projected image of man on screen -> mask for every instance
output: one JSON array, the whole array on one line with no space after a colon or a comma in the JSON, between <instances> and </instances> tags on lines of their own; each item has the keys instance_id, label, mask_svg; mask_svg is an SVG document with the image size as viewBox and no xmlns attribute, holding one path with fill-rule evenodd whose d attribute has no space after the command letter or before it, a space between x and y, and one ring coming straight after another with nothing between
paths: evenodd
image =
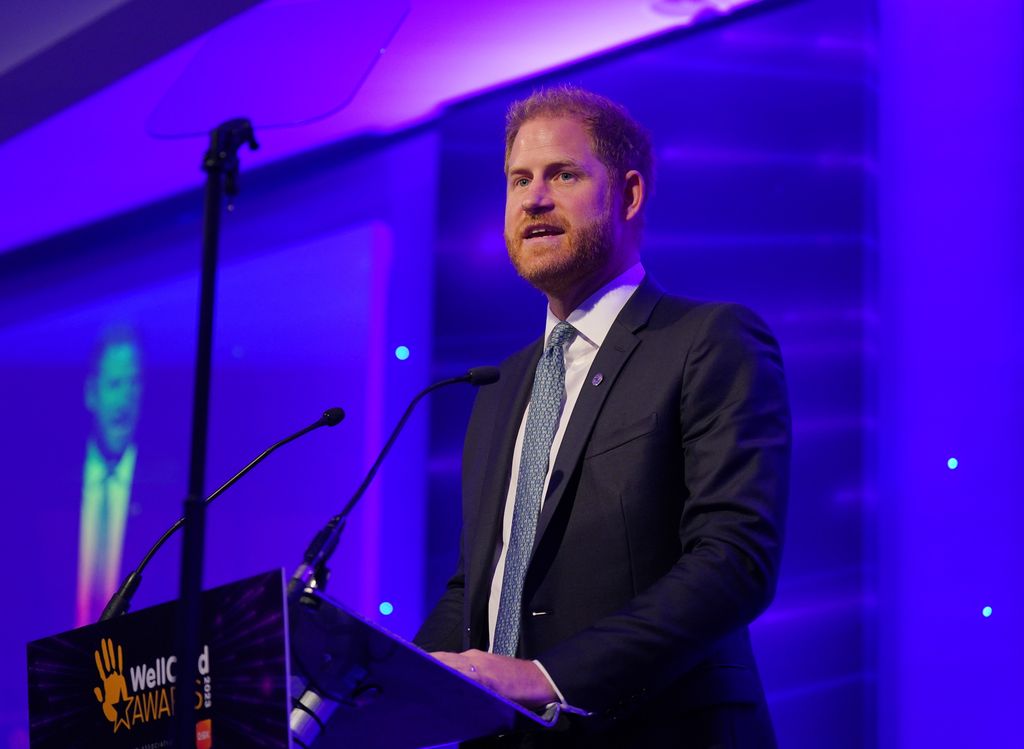
<instances>
[{"instance_id":1,"label":"projected image of man on screen","mask_svg":"<svg viewBox=\"0 0 1024 749\"><path fill-rule=\"evenodd\" d=\"M122 576L121 565L125 531L137 455L135 436L142 390L140 349L136 336L129 327L111 327L102 333L95 347L85 385L85 406L92 416L92 424L86 446L81 499L76 607L76 627L96 621L110 596L115 592Z\"/></svg>"}]
</instances>

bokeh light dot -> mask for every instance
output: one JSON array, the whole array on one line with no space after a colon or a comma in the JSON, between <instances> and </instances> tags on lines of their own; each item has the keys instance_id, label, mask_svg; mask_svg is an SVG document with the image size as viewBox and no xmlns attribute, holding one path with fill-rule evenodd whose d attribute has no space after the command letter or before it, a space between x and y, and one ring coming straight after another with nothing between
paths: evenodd
<instances>
[{"instance_id":1,"label":"bokeh light dot","mask_svg":"<svg viewBox=\"0 0 1024 749\"><path fill-rule=\"evenodd\" d=\"M385 601L379 604L379 610L381 614L387 616L392 614L394 610L394 606L389 602Z\"/></svg>"},{"instance_id":2,"label":"bokeh light dot","mask_svg":"<svg viewBox=\"0 0 1024 749\"><path fill-rule=\"evenodd\" d=\"M404 361L408 359L410 355L410 349L403 345L397 347L394 352L397 359L401 361Z\"/></svg>"},{"instance_id":3,"label":"bokeh light dot","mask_svg":"<svg viewBox=\"0 0 1024 749\"><path fill-rule=\"evenodd\" d=\"M947 460L947 465L950 470L955 470L958 466L958 461L956 457L952 457Z\"/></svg>"},{"instance_id":4,"label":"bokeh light dot","mask_svg":"<svg viewBox=\"0 0 1024 749\"><path fill-rule=\"evenodd\" d=\"M983 616L987 618L991 616L992 612L993 611L991 606L985 606L982 610L982 612Z\"/></svg>"}]
</instances>

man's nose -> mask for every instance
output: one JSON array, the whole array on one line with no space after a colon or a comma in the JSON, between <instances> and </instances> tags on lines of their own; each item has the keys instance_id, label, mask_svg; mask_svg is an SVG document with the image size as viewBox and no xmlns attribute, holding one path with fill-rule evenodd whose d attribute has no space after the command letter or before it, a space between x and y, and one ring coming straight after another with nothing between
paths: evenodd
<instances>
[{"instance_id":1,"label":"man's nose","mask_svg":"<svg viewBox=\"0 0 1024 749\"><path fill-rule=\"evenodd\" d=\"M538 180L530 184L522 199L522 208L525 213L532 215L536 215L546 213L554 208L554 204L549 190L546 184L543 180Z\"/></svg>"}]
</instances>

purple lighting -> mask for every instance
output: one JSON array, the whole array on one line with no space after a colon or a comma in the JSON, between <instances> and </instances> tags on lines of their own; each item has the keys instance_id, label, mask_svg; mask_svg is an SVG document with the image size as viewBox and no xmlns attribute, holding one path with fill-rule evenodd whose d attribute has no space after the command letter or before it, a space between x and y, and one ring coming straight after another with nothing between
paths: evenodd
<instances>
[{"instance_id":1,"label":"purple lighting","mask_svg":"<svg viewBox=\"0 0 1024 749\"><path fill-rule=\"evenodd\" d=\"M879 692L881 746L885 747L1008 746L1019 742L1017 675L1024 667L1020 629L1024 608L1019 577L1024 565L1024 506L1020 501L1019 455L1024 454L1024 353L1018 344L1024 319L1021 303L1024 182L1024 64L1024 10L1018 0L969 5L883 0L881 4L880 189L882 324L879 449L881 490L880 579L882 608L891 613L880 621ZM1000 599L1001 617L977 628L977 595L981 582ZM935 464L952 444L960 455L946 460L950 471L966 460L972 469L951 481ZM979 539L967 551L963 539Z\"/></svg>"},{"instance_id":2,"label":"purple lighting","mask_svg":"<svg viewBox=\"0 0 1024 749\"><path fill-rule=\"evenodd\" d=\"M332 115L349 103L386 49L409 11L409 0L379 0L371 6L331 0L300 3L267 3L212 31L181 76L172 84L147 121L146 130L158 137L203 136L219 123L243 114L253 122L255 128L293 126ZM231 85L225 85L224 75L231 75ZM344 29L344 44L338 37L340 29Z\"/></svg>"},{"instance_id":3,"label":"purple lighting","mask_svg":"<svg viewBox=\"0 0 1024 749\"><path fill-rule=\"evenodd\" d=\"M262 149L245 157L245 170L353 136L394 132L434 117L448 103L692 23L689 19L664 17L645 5L612 0L522 0L516 4L475 2L471 0L415 2L391 42L349 104L342 111L304 127L257 132ZM199 186L202 176L196 166L205 140L159 141L146 134L147 119L160 107L166 93L181 86L192 62L205 56L204 43L217 31L196 39L64 111L0 144L0 171L7 176L0 197L5 213L0 229L0 252ZM239 16L234 22L261 27L281 64L267 68L259 78L268 88L248 98L261 116L278 117L284 112L295 118L322 112L326 99L338 104L348 96L334 88L340 78L356 82L368 69L365 53L351 70L338 72L337 60L325 71L310 58L310 39L332 40L312 47L321 56L328 50L349 52L352 45L349 17L353 3L329 0L307 3L271 0ZM252 20L290 7L326 15L314 32L274 36L272 26ZM192 114L174 104L159 129L190 129L205 123L189 121ZM247 75L245 70L232 71L231 57L222 57L224 83ZM510 33L525 18L544 17L544 23L531 25L530 34ZM40 168L40 159L59 148L59 167ZM319 105L294 100L299 90L317 98ZM207 100L201 111L212 117L217 107ZM283 60L307 62L298 73ZM202 64L205 70L218 70L217 59ZM224 37L235 38L228 25ZM397 0L385 7L401 7Z\"/></svg>"}]
</instances>

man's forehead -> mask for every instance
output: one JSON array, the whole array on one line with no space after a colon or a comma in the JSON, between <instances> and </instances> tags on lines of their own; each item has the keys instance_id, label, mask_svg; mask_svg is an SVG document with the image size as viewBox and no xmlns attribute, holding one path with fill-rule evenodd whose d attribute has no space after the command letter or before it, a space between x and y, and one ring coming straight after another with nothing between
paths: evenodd
<instances>
[{"instance_id":1,"label":"man's forehead","mask_svg":"<svg viewBox=\"0 0 1024 749\"><path fill-rule=\"evenodd\" d=\"M134 343L115 343L105 348L99 362L99 369L105 373L130 371L134 372L138 367L138 353Z\"/></svg>"},{"instance_id":2,"label":"man's forehead","mask_svg":"<svg viewBox=\"0 0 1024 749\"><path fill-rule=\"evenodd\" d=\"M518 161L534 158L554 158L562 160L581 161L597 160L590 135L583 124L577 119L567 116L540 117L529 120L522 125L516 135L510 153L510 166Z\"/></svg>"}]
</instances>

